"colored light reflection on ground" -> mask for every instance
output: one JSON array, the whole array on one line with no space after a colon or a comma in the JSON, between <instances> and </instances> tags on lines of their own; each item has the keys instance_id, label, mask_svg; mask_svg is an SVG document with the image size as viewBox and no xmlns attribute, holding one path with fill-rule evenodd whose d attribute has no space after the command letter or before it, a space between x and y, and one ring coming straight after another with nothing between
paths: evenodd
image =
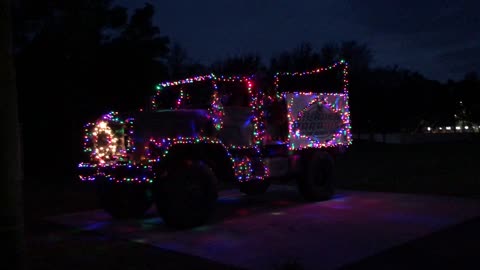
<instances>
[{"instance_id":1,"label":"colored light reflection on ground","mask_svg":"<svg viewBox=\"0 0 480 270\"><path fill-rule=\"evenodd\" d=\"M236 214L239 216L246 216L250 214L250 211L247 209L238 209L237 211L236 209Z\"/></svg>"},{"instance_id":2,"label":"colored light reflection on ground","mask_svg":"<svg viewBox=\"0 0 480 270\"><path fill-rule=\"evenodd\" d=\"M141 228L144 230L152 230L159 227L162 223L163 225L163 221L162 219L158 217L154 217L154 218L143 219L141 222Z\"/></svg>"},{"instance_id":3,"label":"colored light reflection on ground","mask_svg":"<svg viewBox=\"0 0 480 270\"><path fill-rule=\"evenodd\" d=\"M212 229L212 226L198 226L200 227L193 228L192 231L197 232L204 232L208 231Z\"/></svg>"},{"instance_id":4,"label":"colored light reflection on ground","mask_svg":"<svg viewBox=\"0 0 480 270\"><path fill-rule=\"evenodd\" d=\"M480 200L390 193L342 191L331 200L315 203L306 203L299 198L297 190L293 187L281 187L273 186L268 193L260 197L249 198L236 191L231 190L221 193L216 213L209 224L189 230L176 231L167 229L160 218L150 217L141 221L114 221L101 210L51 217L48 221L77 228L92 230L102 234L177 252L188 254L247 269L272 269L272 265L278 264L280 259L295 258L307 269L319 269L319 261L322 269L337 269L343 265L374 255L384 250L478 216L480 216Z\"/></svg>"},{"instance_id":5,"label":"colored light reflection on ground","mask_svg":"<svg viewBox=\"0 0 480 270\"><path fill-rule=\"evenodd\" d=\"M94 230L98 230L103 228L107 226L110 222L105 222L106 221L102 222L95 222L81 228L84 230L90 231Z\"/></svg>"},{"instance_id":6,"label":"colored light reflection on ground","mask_svg":"<svg viewBox=\"0 0 480 270\"><path fill-rule=\"evenodd\" d=\"M242 197L240 196L229 196L227 197L221 197L218 199L218 203L225 204L237 204L241 202Z\"/></svg>"}]
</instances>

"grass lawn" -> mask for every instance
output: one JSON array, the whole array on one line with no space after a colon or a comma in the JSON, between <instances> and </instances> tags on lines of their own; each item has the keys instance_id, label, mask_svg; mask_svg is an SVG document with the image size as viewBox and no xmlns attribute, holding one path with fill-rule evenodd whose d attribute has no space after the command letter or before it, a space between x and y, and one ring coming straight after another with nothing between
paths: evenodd
<instances>
[{"instance_id":1,"label":"grass lawn","mask_svg":"<svg viewBox=\"0 0 480 270\"><path fill-rule=\"evenodd\" d=\"M461 142L426 144L414 144L408 145L375 143L355 141L348 151L337 161L336 177L339 188L409 193L423 193L475 197L480 198L480 140L473 140L466 142Z\"/></svg>"}]
</instances>

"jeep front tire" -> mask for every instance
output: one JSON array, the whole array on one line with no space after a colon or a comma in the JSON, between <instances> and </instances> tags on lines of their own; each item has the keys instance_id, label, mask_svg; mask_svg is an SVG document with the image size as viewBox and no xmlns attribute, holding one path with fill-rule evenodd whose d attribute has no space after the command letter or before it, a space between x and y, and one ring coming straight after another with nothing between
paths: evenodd
<instances>
[{"instance_id":1,"label":"jeep front tire","mask_svg":"<svg viewBox=\"0 0 480 270\"><path fill-rule=\"evenodd\" d=\"M208 219L213 211L218 194L216 188L217 178L209 166L204 162L200 160L180 160L172 162L168 165L166 176L156 181L154 189L154 197L157 210L167 226L178 229L186 229L204 224Z\"/></svg>"}]
</instances>

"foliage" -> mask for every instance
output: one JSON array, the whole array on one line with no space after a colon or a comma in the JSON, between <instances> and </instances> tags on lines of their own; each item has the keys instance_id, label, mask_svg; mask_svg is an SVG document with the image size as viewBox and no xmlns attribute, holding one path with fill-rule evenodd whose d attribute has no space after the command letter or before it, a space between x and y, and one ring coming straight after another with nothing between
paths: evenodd
<instances>
[{"instance_id":1,"label":"foliage","mask_svg":"<svg viewBox=\"0 0 480 270\"><path fill-rule=\"evenodd\" d=\"M164 60L168 53L168 38L161 36L158 28L152 24L153 6L148 4L136 10L129 19L125 8L113 6L111 0L98 0L58 1L52 0L40 1L26 0L15 12L16 33L15 38L16 64L19 96L20 118L23 128L24 140L26 176L39 177L43 174L47 175L51 169L51 164L62 164L59 178L76 174L73 165L80 159L81 153L70 150L78 148L83 124L110 109L131 110L145 104L146 98L151 92L154 83L167 78ZM43 151L50 147L54 147L54 151Z\"/></svg>"},{"instance_id":2,"label":"foliage","mask_svg":"<svg viewBox=\"0 0 480 270\"><path fill-rule=\"evenodd\" d=\"M219 74L224 74L230 76L235 75L244 76L248 76L253 74L257 74L266 70L266 67L263 65L261 57L258 55L252 53L246 55L230 57L224 60L215 62L211 67L212 71Z\"/></svg>"},{"instance_id":3,"label":"foliage","mask_svg":"<svg viewBox=\"0 0 480 270\"><path fill-rule=\"evenodd\" d=\"M180 44L171 45L168 37L161 35L160 28L153 23L154 5L146 4L128 16L126 8L113 5L114 0L83 0L71 1L49 0L23 0L14 12L15 58L19 95L20 117L24 134L25 166L32 166L39 170L50 171L46 165L57 162L66 165L63 174L73 174L72 165L78 163L81 153L72 153L71 149L79 149L82 124L107 111L114 110L124 111L137 109L145 104L154 84L167 79L177 79L212 72L227 75L256 75L260 87L266 90L272 89L272 76L279 71L301 71L310 70L343 59L350 63L350 93L351 119L354 132L415 132L425 125L454 125L460 111L464 120L480 123L480 81L476 73L467 74L464 80L444 84L426 79L419 73L394 67L373 67L374 54L367 45L356 41L328 42L318 49L308 42L304 42L275 56L266 64L260 56L253 53L229 57L207 66L195 62ZM38 153L44 153L43 148L61 144L55 151L46 153L42 161L38 161Z\"/></svg>"},{"instance_id":4,"label":"foliage","mask_svg":"<svg viewBox=\"0 0 480 270\"><path fill-rule=\"evenodd\" d=\"M185 48L183 48L179 43L174 43L171 48L170 52L167 58L168 73L171 80L179 80L183 78L196 76L200 74L204 74L208 73L208 68L203 65L196 62L190 58Z\"/></svg>"}]
</instances>

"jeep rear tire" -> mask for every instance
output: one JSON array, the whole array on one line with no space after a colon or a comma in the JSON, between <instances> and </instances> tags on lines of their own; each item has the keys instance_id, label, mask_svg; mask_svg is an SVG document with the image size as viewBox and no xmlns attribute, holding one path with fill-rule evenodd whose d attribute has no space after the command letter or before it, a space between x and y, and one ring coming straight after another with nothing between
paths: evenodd
<instances>
[{"instance_id":1,"label":"jeep rear tire","mask_svg":"<svg viewBox=\"0 0 480 270\"><path fill-rule=\"evenodd\" d=\"M185 229L201 225L207 221L213 211L217 197L217 191L216 186L217 180L215 175L205 162L197 160L185 160L173 162L167 167L167 175L163 178L157 180L154 189L154 197L157 210L167 226L178 229Z\"/></svg>"},{"instance_id":2,"label":"jeep rear tire","mask_svg":"<svg viewBox=\"0 0 480 270\"><path fill-rule=\"evenodd\" d=\"M332 158L327 152L317 151L308 157L304 157L302 161L302 169L297 178L297 183L299 191L304 198L308 201L321 201L330 199L334 193L333 172L334 174L334 163Z\"/></svg>"},{"instance_id":3,"label":"jeep rear tire","mask_svg":"<svg viewBox=\"0 0 480 270\"><path fill-rule=\"evenodd\" d=\"M102 177L95 180L96 182L97 191L99 202L102 208L114 218L117 219L142 218L145 214L152 204L152 200L145 185L136 183L114 183Z\"/></svg>"}]
</instances>

